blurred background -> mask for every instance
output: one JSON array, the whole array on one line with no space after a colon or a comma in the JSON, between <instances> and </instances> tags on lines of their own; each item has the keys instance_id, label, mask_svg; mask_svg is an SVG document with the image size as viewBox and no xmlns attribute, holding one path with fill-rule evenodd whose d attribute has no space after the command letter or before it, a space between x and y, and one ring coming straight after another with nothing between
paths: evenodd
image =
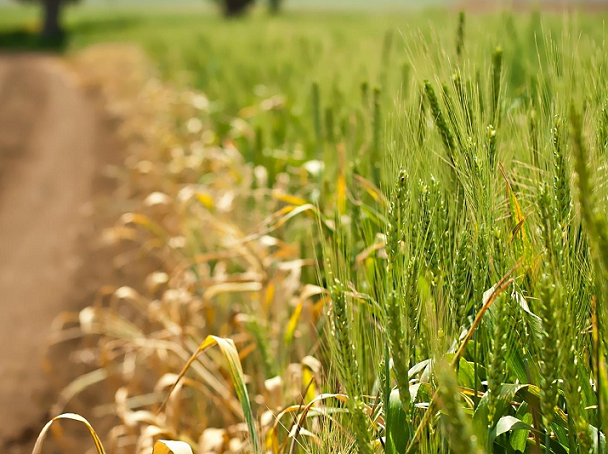
<instances>
[{"instance_id":1,"label":"blurred background","mask_svg":"<svg viewBox=\"0 0 608 454\"><path fill-rule=\"evenodd\" d=\"M476 84L489 74L492 56L498 46L504 50L504 77L512 103L504 108L516 110L536 96L531 89L542 62L552 61L552 43L537 36L560 36L564 22L560 12L575 11L566 29L576 35L583 30L587 45L581 46L581 56L601 53L608 0L0 0L0 448L9 453L28 453L43 422L63 410L79 411L98 421L96 427L106 433L121 419L124 424L116 437L132 449L140 433L132 430L125 396L116 392L133 381L129 409L159 407L154 383L167 373L177 374L184 363L183 356L171 362L161 355L142 370L135 366L143 359L126 347L117 354L113 331L105 345L90 312L64 316L98 302L100 294L113 303L131 298L146 309L136 315L120 312L119 339L148 335L153 341L184 325L202 339L202 333L220 332L271 346L264 359L277 360L262 372L260 358L242 357L252 377L272 378L270 371L287 365L294 354L275 341L278 337L297 344L297 353L309 352L315 333L294 334L300 313L286 305L276 313L276 332L242 322L237 315L258 311L236 297L219 308L204 307L206 320L199 319L202 308L190 302L202 297L193 282L208 284L244 270L252 264L226 264L219 259L207 281L193 272L186 279L168 282L172 271L181 276L183 260L232 242L208 233L212 228L204 214L183 212L181 188L202 187L210 193L196 193L197 201L232 218L223 231L234 233L232 222L249 231L283 207L278 202L302 205L323 200L317 187L318 156L330 149L332 171L339 173L344 151L335 144L345 142L348 150L377 150L385 132L378 124L387 119L386 142L402 146L409 119L401 101L421 109L420 131L433 122L425 118L420 80L452 80L454 62L460 59L459 10L467 13L466 51L463 66L473 74L476 68ZM290 278L274 261L316 257L308 246L310 223L285 235L278 234L272 245L281 251L264 259L277 290L317 282L313 266ZM195 437L220 419L214 409L205 417L204 398L185 424L185 436ZM265 381L252 379L260 406L270 405ZM250 194L261 188L273 201L252 210ZM154 302L169 300L166 319L145 312ZM167 232L160 247L157 239L141 235L131 223L157 233L161 225ZM379 180L367 154L357 164ZM238 410L221 421L227 426L242 423ZM72 452L74 445L58 443L55 452ZM157 223L145 221L131 214L142 211ZM135 298L128 288L148 295L149 300ZM175 284L182 293L162 292ZM226 372L212 369L227 384ZM159 320L171 319L158 333ZM183 345L181 337L170 338L174 345ZM513 146L525 150L527 138ZM125 407L112 407L123 396ZM248 200L234 207L232 198ZM245 440L241 427L234 439Z\"/></svg>"},{"instance_id":2,"label":"blurred background","mask_svg":"<svg viewBox=\"0 0 608 454\"><path fill-rule=\"evenodd\" d=\"M86 26L94 16L100 20L111 21L117 27L116 15L145 23L153 16L160 15L168 16L183 14L187 11L188 15L207 14L219 11L226 16L240 16L253 12L250 10L265 8L274 14L278 13L291 14L304 11L325 10L365 10L372 11L414 9L434 7L444 7L476 11L503 8L518 10L533 8L539 8L543 10L558 10L575 7L591 10L601 10L608 7L606 0L376 0L270 0L267 7L266 2L253 0L126 0L0 0L2 35L4 40L0 45L9 46L32 45L32 42L26 39L26 35L35 31L41 33L51 40L59 40L61 33L73 33L78 44L79 35L86 30L89 35L101 32L103 27L91 27L88 31ZM106 28L105 33L120 32L118 28Z\"/></svg>"}]
</instances>

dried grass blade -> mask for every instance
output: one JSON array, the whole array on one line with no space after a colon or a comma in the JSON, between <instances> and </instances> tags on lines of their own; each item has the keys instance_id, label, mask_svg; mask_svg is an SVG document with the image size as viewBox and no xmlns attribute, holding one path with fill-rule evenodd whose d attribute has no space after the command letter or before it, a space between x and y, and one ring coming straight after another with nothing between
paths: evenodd
<instances>
[{"instance_id":1,"label":"dried grass blade","mask_svg":"<svg viewBox=\"0 0 608 454\"><path fill-rule=\"evenodd\" d=\"M41 454L43 444L49 430L55 421L64 419L65 420L71 420L83 423L89 431L93 439L98 454L105 454L106 452L99 437L89 422L83 417L77 414L71 413L64 413L53 418L45 425L39 434L31 454Z\"/></svg>"},{"instance_id":2,"label":"dried grass blade","mask_svg":"<svg viewBox=\"0 0 608 454\"><path fill-rule=\"evenodd\" d=\"M237 350L232 340L210 335L203 341L195 352L187 362L178 376L177 380L171 388L167 397L161 406L159 412L164 408L174 389L200 354L209 348L217 345L228 363L229 372L236 392L242 408L244 417L247 424L253 447L253 451L257 454L262 452L259 442L255 423L245 382L244 375Z\"/></svg>"}]
</instances>

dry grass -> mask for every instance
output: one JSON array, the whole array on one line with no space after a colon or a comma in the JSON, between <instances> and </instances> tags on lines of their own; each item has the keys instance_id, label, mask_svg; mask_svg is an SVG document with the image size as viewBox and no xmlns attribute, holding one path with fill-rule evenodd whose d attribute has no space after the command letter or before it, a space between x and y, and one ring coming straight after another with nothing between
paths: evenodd
<instances>
[{"instance_id":1,"label":"dry grass","mask_svg":"<svg viewBox=\"0 0 608 454\"><path fill-rule=\"evenodd\" d=\"M317 360L306 356L316 350L316 328L326 296L322 288L302 283L302 272L314 273L315 260L303 258L296 242L288 241L283 228L288 222L293 230L310 228L315 222L304 218L316 209L288 191L291 181L304 182L308 176L300 172L280 175L274 188L265 190L263 171L246 162L229 140L219 143L208 123L209 102L200 92L175 90L159 81L141 53L134 48L119 46L100 46L79 54L74 60L90 86L102 88L111 113L121 119L121 133L130 147L116 200L126 211L114 227L105 233L106 241L122 243L124 252L112 265L120 269L135 266L143 259L157 267L137 290L129 287L102 290L96 302L79 314L77 325L68 323L62 328L96 340L98 346L88 352L94 354L94 381L81 380L65 393L70 398L88 386L111 386L115 391L114 411L123 423L112 431L112 449L121 452L149 452L154 440L161 437L185 441L205 452L240 452L247 446L260 453L256 438L272 440L291 420L287 417L277 426L272 414L294 412L294 408L285 410L285 404L302 401L306 405L316 396ZM223 348L224 339L216 338L228 362L211 349L207 357L196 355L201 341L211 333L233 339ZM251 133L240 124L234 123L234 135ZM259 419L251 414L248 396L253 402ZM198 359L182 370L190 357ZM246 382L252 395L247 396Z\"/></svg>"}]
</instances>

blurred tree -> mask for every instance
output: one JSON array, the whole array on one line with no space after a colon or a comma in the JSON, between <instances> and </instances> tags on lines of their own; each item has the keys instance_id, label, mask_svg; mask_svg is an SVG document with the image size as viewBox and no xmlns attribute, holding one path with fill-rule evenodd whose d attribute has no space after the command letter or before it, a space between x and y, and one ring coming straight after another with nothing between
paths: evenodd
<instances>
[{"instance_id":1,"label":"blurred tree","mask_svg":"<svg viewBox=\"0 0 608 454\"><path fill-rule=\"evenodd\" d=\"M221 2L223 6L225 16L232 17L242 15L247 9L247 8L253 4L255 0L222 0Z\"/></svg>"},{"instance_id":2,"label":"blurred tree","mask_svg":"<svg viewBox=\"0 0 608 454\"><path fill-rule=\"evenodd\" d=\"M239 16L245 13L247 9L255 3L255 0L219 0L219 2L222 6L224 14L229 17ZM268 0L269 4L269 9L271 14L275 14L279 12L283 0Z\"/></svg>"},{"instance_id":3,"label":"blurred tree","mask_svg":"<svg viewBox=\"0 0 608 454\"><path fill-rule=\"evenodd\" d=\"M61 11L63 7L67 2L73 0L19 0L21 1L41 3L43 10L43 26L41 32L42 37L46 40L56 40L61 38L63 34L63 30L61 26Z\"/></svg>"},{"instance_id":4,"label":"blurred tree","mask_svg":"<svg viewBox=\"0 0 608 454\"><path fill-rule=\"evenodd\" d=\"M56 38L62 35L63 31L60 20L61 8L65 2L64 0L42 0L44 11L44 19L42 33L44 37L52 39Z\"/></svg>"},{"instance_id":5,"label":"blurred tree","mask_svg":"<svg viewBox=\"0 0 608 454\"><path fill-rule=\"evenodd\" d=\"M270 12L273 14L277 14L279 11L281 6L282 0L269 0L269 2Z\"/></svg>"}]
</instances>

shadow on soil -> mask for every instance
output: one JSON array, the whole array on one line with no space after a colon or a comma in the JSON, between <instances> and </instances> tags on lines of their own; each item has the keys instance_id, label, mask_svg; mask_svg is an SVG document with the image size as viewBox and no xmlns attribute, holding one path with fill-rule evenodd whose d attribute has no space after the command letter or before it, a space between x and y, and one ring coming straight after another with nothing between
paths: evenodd
<instances>
[{"instance_id":1,"label":"shadow on soil","mask_svg":"<svg viewBox=\"0 0 608 454\"><path fill-rule=\"evenodd\" d=\"M17 52L32 51L49 51L60 52L65 48L68 38L66 32L59 37L52 39L45 39L37 33L28 30L15 28L17 29L0 30L0 50L5 51L13 51Z\"/></svg>"},{"instance_id":2,"label":"shadow on soil","mask_svg":"<svg viewBox=\"0 0 608 454\"><path fill-rule=\"evenodd\" d=\"M61 52L66 48L69 43L71 36L76 35L80 36L102 32L116 32L131 27L141 20L136 17L110 18L86 19L70 24L66 25L64 33L59 37L52 39L44 38L36 31L24 27L0 28L0 51L20 52L29 51L42 51Z\"/></svg>"}]
</instances>

